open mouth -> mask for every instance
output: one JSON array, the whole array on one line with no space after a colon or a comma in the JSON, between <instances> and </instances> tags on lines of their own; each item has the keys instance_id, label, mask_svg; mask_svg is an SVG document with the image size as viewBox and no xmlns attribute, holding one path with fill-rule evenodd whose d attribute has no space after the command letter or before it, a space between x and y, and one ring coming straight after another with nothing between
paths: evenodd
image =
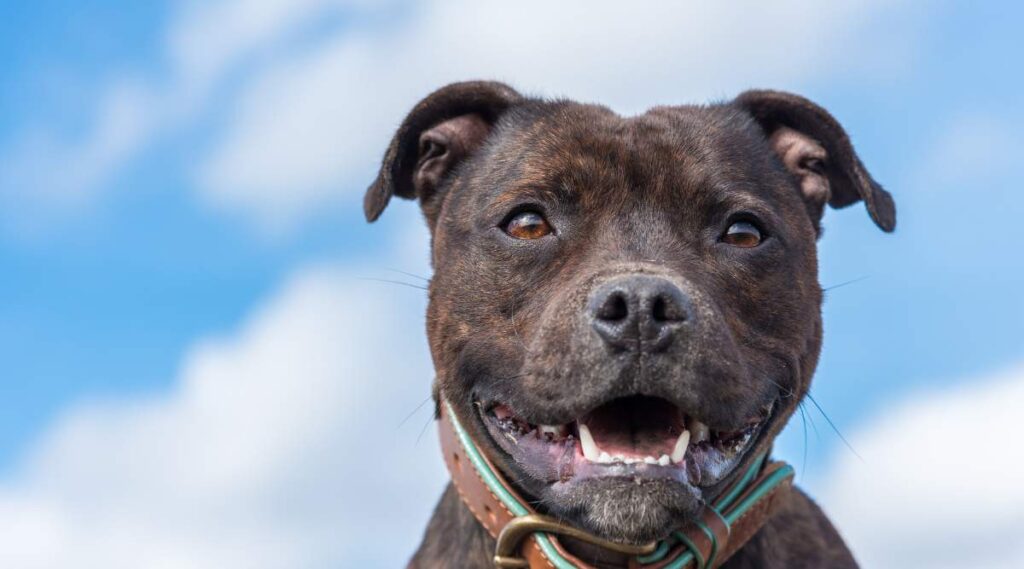
<instances>
[{"instance_id":1,"label":"open mouth","mask_svg":"<svg viewBox=\"0 0 1024 569\"><path fill-rule=\"evenodd\" d=\"M713 430L697 418L686 414L674 404L664 399L637 395L610 400L568 423L557 425L532 424L519 416L508 406L500 403L478 404L484 422L494 441L533 477L552 482L560 482L597 477L670 478L696 486L708 486L724 478L737 464L771 414L771 404L739 429L730 431Z\"/></svg>"}]
</instances>

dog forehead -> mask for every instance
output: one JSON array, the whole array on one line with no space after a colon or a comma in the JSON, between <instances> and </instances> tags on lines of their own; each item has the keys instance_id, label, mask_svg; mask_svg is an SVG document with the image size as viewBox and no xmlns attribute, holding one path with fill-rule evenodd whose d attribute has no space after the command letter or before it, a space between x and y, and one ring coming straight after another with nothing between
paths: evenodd
<instances>
[{"instance_id":1,"label":"dog forehead","mask_svg":"<svg viewBox=\"0 0 1024 569\"><path fill-rule=\"evenodd\" d=\"M691 106L657 107L637 116L621 116L603 106L561 101L526 104L503 119L480 161L475 176L488 188L490 197L515 187L552 188L593 196L602 200L617 192L635 196L639 192L692 194L723 188L755 188L764 178L765 170L773 168L762 133L746 115L726 106Z\"/></svg>"}]
</instances>

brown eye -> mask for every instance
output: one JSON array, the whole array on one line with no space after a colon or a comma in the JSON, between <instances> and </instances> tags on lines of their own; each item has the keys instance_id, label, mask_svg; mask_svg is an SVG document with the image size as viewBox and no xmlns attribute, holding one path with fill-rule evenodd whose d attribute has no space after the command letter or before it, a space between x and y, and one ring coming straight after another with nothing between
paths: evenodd
<instances>
[{"instance_id":1,"label":"brown eye","mask_svg":"<svg viewBox=\"0 0 1024 569\"><path fill-rule=\"evenodd\" d=\"M722 239L726 244L744 248L751 248L760 244L762 240L762 232L753 224L746 221L738 221L730 225Z\"/></svg>"},{"instance_id":2,"label":"brown eye","mask_svg":"<svg viewBox=\"0 0 1024 569\"><path fill-rule=\"evenodd\" d=\"M504 230L510 236L517 239L537 239L551 234L553 230L546 220L538 213L530 211L526 211L516 215L506 223Z\"/></svg>"}]
</instances>

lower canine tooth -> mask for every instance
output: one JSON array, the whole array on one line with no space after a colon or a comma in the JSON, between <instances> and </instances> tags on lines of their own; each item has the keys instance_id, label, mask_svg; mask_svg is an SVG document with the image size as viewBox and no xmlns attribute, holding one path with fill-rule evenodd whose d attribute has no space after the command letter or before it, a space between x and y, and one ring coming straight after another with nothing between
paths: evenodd
<instances>
[{"instance_id":1,"label":"lower canine tooth","mask_svg":"<svg viewBox=\"0 0 1024 569\"><path fill-rule=\"evenodd\" d=\"M589 429L585 424L579 423L578 428L579 432L581 449L584 456L587 460L592 462L596 461L601 462L599 455L602 456L607 454L605 453L600 453Z\"/></svg>"},{"instance_id":2,"label":"lower canine tooth","mask_svg":"<svg viewBox=\"0 0 1024 569\"><path fill-rule=\"evenodd\" d=\"M690 439L690 431L684 430L677 440L671 455L671 462L677 464L683 461Z\"/></svg>"}]
</instances>

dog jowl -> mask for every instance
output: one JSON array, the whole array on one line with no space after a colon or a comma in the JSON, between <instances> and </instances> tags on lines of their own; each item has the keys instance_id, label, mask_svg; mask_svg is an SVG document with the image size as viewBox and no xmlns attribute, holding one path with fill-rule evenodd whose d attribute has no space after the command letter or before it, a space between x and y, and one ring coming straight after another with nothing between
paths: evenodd
<instances>
[{"instance_id":1,"label":"dog jowl","mask_svg":"<svg viewBox=\"0 0 1024 569\"><path fill-rule=\"evenodd\" d=\"M800 96L772 91L748 91L731 101L712 105L656 107L637 117L623 117L599 105L524 97L500 82L467 82L443 87L420 102L402 123L364 200L367 219L376 220L393 196L418 200L431 231L434 275L429 287L428 334L437 375L435 393L450 404L479 448L538 510L602 538L629 543L658 539L682 525L771 444L809 387L821 347L821 289L817 279L816 243L825 206L843 207L862 200L872 220L886 232L895 228L892 198L869 176L840 124L825 110ZM806 496L794 490L774 518L729 562L729 566L850 566L855 564L833 528ZM439 505L414 563L423 566L489 566L493 542L449 488ZM591 551L596 564L616 562Z\"/></svg>"}]
</instances>

